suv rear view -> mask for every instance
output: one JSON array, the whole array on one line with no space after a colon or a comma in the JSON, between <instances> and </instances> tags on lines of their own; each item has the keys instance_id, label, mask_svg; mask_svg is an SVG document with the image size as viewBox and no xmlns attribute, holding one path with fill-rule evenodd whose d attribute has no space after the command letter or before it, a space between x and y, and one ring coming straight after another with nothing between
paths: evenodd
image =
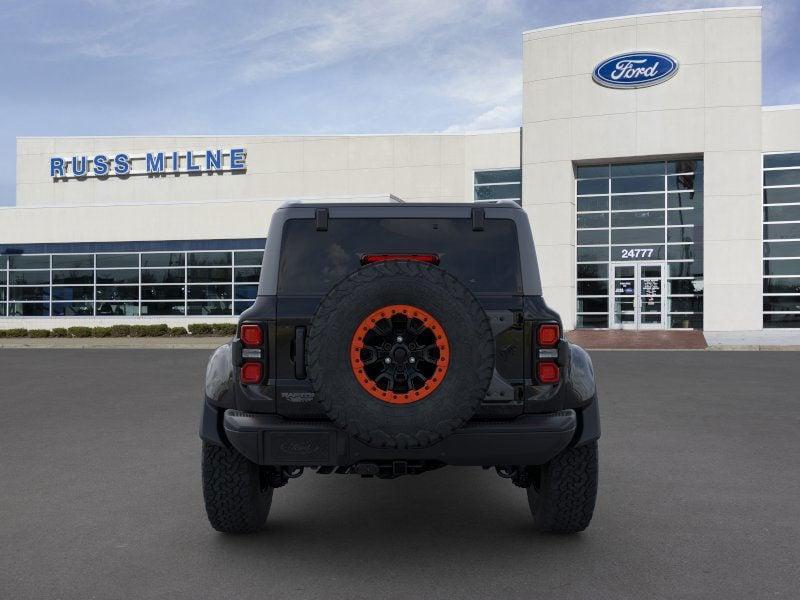
<instances>
[{"instance_id":1,"label":"suv rear view","mask_svg":"<svg viewBox=\"0 0 800 600\"><path fill-rule=\"evenodd\" d=\"M257 300L240 318L236 339L215 351L208 363L202 427L204 496L211 525L222 532L257 532L266 522L273 491L307 470L385 478L416 474L449 465L494 467L499 475L526 489L537 529L570 533L584 529L590 521L596 496L599 419L592 365L586 352L564 340L560 318L543 302L534 246L526 214L513 202L476 204L288 203L275 212L270 226Z\"/></svg>"}]
</instances>

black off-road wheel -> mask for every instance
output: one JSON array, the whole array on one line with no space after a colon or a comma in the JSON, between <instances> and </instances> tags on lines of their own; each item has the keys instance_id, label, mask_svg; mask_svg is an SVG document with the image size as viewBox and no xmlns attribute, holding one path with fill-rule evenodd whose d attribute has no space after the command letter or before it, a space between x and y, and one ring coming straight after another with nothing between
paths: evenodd
<instances>
[{"instance_id":1,"label":"black off-road wheel","mask_svg":"<svg viewBox=\"0 0 800 600\"><path fill-rule=\"evenodd\" d=\"M568 448L545 465L531 469L532 484L527 488L528 501L536 529L543 532L562 533L576 533L586 529L592 518L596 500L598 481L598 452L597 441L577 447Z\"/></svg>"},{"instance_id":2,"label":"black off-road wheel","mask_svg":"<svg viewBox=\"0 0 800 600\"><path fill-rule=\"evenodd\" d=\"M202 450L202 476L205 507L210 524L218 531L231 534L254 533L263 529L270 510L273 490L263 470L233 449L204 442Z\"/></svg>"},{"instance_id":3,"label":"black off-road wheel","mask_svg":"<svg viewBox=\"0 0 800 600\"><path fill-rule=\"evenodd\" d=\"M450 434L472 416L485 396L494 371L494 342L488 318L473 294L462 284L444 270L433 265L414 261L388 261L365 266L333 288L320 304L312 320L308 337L307 364L316 397L334 424L365 443L380 448L418 448L433 444Z\"/></svg>"}]
</instances>

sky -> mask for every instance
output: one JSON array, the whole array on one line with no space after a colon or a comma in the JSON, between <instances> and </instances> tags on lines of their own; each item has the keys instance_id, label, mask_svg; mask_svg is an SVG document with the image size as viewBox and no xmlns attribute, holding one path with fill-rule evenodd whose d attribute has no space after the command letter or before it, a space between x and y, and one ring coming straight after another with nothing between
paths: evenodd
<instances>
[{"instance_id":1,"label":"sky","mask_svg":"<svg viewBox=\"0 0 800 600\"><path fill-rule=\"evenodd\" d=\"M753 0L493 0L454 0L238 1L138 0L134 2L104 0L0 0L0 82L0 205L15 204L16 136L301 134L431 132L505 128L521 126L522 32L537 27L611 16L706 7L754 5ZM796 59L800 54L800 3L796 0L766 0L763 4L763 104L800 104L800 77Z\"/></svg>"}]
</instances>

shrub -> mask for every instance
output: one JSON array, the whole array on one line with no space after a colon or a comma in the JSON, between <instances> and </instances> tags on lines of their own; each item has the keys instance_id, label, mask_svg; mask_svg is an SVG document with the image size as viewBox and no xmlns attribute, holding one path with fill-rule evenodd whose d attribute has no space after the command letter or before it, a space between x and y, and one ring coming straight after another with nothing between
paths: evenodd
<instances>
[{"instance_id":1,"label":"shrub","mask_svg":"<svg viewBox=\"0 0 800 600\"><path fill-rule=\"evenodd\" d=\"M212 325L207 323L195 323L188 326L189 333L192 335L208 335L212 334L213 330Z\"/></svg>"},{"instance_id":2,"label":"shrub","mask_svg":"<svg viewBox=\"0 0 800 600\"><path fill-rule=\"evenodd\" d=\"M92 337L99 338L111 337L111 327L93 327L92 330Z\"/></svg>"},{"instance_id":3,"label":"shrub","mask_svg":"<svg viewBox=\"0 0 800 600\"><path fill-rule=\"evenodd\" d=\"M232 336L236 334L237 325L229 323L218 323L212 325L212 331L213 335L226 336Z\"/></svg>"},{"instance_id":4,"label":"shrub","mask_svg":"<svg viewBox=\"0 0 800 600\"><path fill-rule=\"evenodd\" d=\"M132 337L145 337L147 334L147 330L145 325L130 325L129 335Z\"/></svg>"},{"instance_id":5,"label":"shrub","mask_svg":"<svg viewBox=\"0 0 800 600\"><path fill-rule=\"evenodd\" d=\"M125 325L119 324L117 325L112 325L110 328L110 333L111 337L126 337L131 335L131 325Z\"/></svg>"},{"instance_id":6,"label":"shrub","mask_svg":"<svg viewBox=\"0 0 800 600\"><path fill-rule=\"evenodd\" d=\"M145 335L148 337L158 337L167 335L169 333L169 329L168 325L164 324L158 324L154 325L145 325Z\"/></svg>"},{"instance_id":7,"label":"shrub","mask_svg":"<svg viewBox=\"0 0 800 600\"><path fill-rule=\"evenodd\" d=\"M36 329L32 330L28 330L28 336L32 338L45 338L50 337L50 331L45 329Z\"/></svg>"},{"instance_id":8,"label":"shrub","mask_svg":"<svg viewBox=\"0 0 800 600\"><path fill-rule=\"evenodd\" d=\"M55 328L50 331L50 337L64 338L69 336L68 330L65 328Z\"/></svg>"},{"instance_id":9,"label":"shrub","mask_svg":"<svg viewBox=\"0 0 800 600\"><path fill-rule=\"evenodd\" d=\"M28 330L24 328L13 328L4 330L4 337L14 338L21 337L26 337L28 333Z\"/></svg>"},{"instance_id":10,"label":"shrub","mask_svg":"<svg viewBox=\"0 0 800 600\"><path fill-rule=\"evenodd\" d=\"M80 338L92 337L92 328L84 326L74 326L67 329L68 332L71 337Z\"/></svg>"},{"instance_id":11,"label":"shrub","mask_svg":"<svg viewBox=\"0 0 800 600\"><path fill-rule=\"evenodd\" d=\"M189 334L184 327L170 327L167 335L171 337L185 336Z\"/></svg>"}]
</instances>

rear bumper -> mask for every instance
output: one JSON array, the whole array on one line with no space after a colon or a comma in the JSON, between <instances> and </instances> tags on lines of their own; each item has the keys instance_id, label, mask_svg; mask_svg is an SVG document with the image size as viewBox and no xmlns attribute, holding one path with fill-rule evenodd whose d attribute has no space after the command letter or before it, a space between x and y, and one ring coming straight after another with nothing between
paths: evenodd
<instances>
[{"instance_id":1,"label":"rear bumper","mask_svg":"<svg viewBox=\"0 0 800 600\"><path fill-rule=\"evenodd\" d=\"M527 415L506 422L471 422L443 440L429 447L417 449L385 449L373 448L348 435L327 421L304 422L287 420L273 415L246 413L230 409L225 411L221 421L224 436L231 445L251 461L264 465L309 466L346 466L361 462L402 461L437 461L445 464L470 466L533 465L546 463L581 435L580 419L572 409L549 414Z\"/></svg>"}]
</instances>

